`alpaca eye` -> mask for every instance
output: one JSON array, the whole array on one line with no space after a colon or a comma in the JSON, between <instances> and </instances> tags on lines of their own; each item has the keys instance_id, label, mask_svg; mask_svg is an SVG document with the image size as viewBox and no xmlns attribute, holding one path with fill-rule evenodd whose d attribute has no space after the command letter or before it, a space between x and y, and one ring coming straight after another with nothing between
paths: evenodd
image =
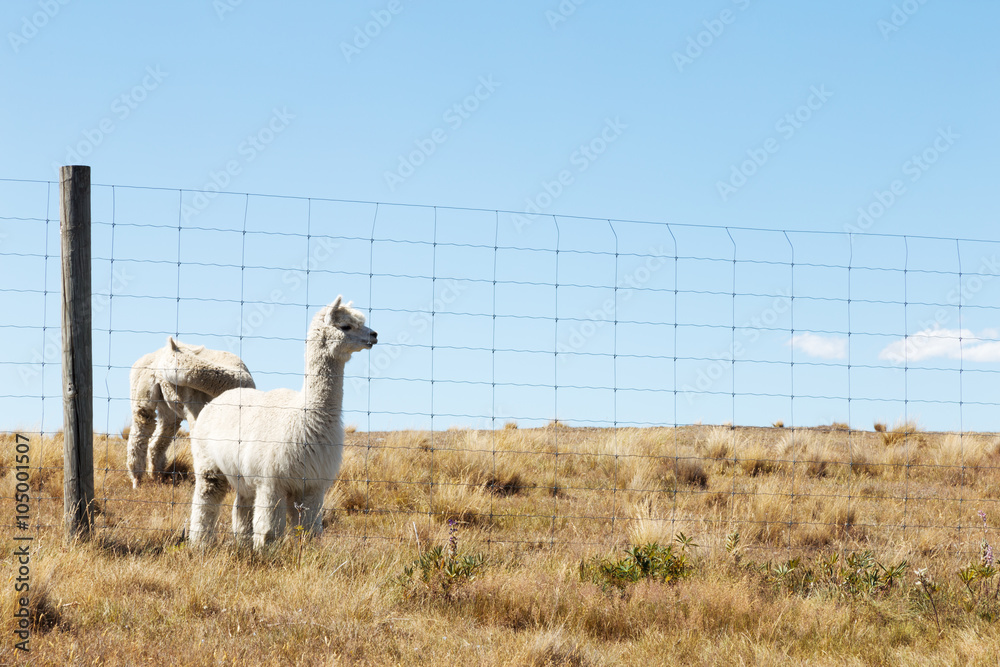
<instances>
[{"instance_id":1,"label":"alpaca eye","mask_svg":"<svg viewBox=\"0 0 1000 667\"><path fill-rule=\"evenodd\" d=\"M338 325L337 329L338 327L342 332L346 332L350 331L352 327L349 325Z\"/></svg>"}]
</instances>

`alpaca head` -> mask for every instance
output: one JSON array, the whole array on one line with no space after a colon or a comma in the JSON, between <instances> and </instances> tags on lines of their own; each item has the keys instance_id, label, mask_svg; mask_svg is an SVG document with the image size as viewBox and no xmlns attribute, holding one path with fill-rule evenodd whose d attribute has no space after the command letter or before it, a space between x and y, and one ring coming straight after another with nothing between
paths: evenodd
<instances>
[{"instance_id":1,"label":"alpaca head","mask_svg":"<svg viewBox=\"0 0 1000 667\"><path fill-rule=\"evenodd\" d=\"M190 368L198 363L194 358L206 348L202 345L198 346L189 345L175 340L172 336L168 336L166 350L168 354L160 358L160 369L163 379L174 384L183 385L187 383L187 375Z\"/></svg>"},{"instance_id":2,"label":"alpaca head","mask_svg":"<svg viewBox=\"0 0 1000 667\"><path fill-rule=\"evenodd\" d=\"M346 361L354 352L370 348L377 343L377 333L366 326L364 314L352 307L350 302L343 304L339 295L334 302L320 310L315 317L310 330L309 341L318 343L325 356Z\"/></svg>"}]
</instances>

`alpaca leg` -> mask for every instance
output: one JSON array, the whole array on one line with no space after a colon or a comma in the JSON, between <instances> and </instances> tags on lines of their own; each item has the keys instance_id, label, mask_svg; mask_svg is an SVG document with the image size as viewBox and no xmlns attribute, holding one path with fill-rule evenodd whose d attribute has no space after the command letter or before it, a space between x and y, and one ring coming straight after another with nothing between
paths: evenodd
<instances>
[{"instance_id":1,"label":"alpaca leg","mask_svg":"<svg viewBox=\"0 0 1000 667\"><path fill-rule=\"evenodd\" d=\"M151 478L162 480L166 479L166 453L175 435L179 429L182 419L162 403L159 412L159 417L149 450L149 473Z\"/></svg>"},{"instance_id":2,"label":"alpaca leg","mask_svg":"<svg viewBox=\"0 0 1000 667\"><path fill-rule=\"evenodd\" d=\"M225 495L228 485L225 477L217 470L205 470L197 472L192 504L189 540L193 545L200 545L210 543L214 535L215 526L221 503Z\"/></svg>"},{"instance_id":3,"label":"alpaca leg","mask_svg":"<svg viewBox=\"0 0 1000 667\"><path fill-rule=\"evenodd\" d=\"M298 526L302 526L302 530L309 530L306 509L309 505L309 490L304 480L289 481L289 489L284 498L284 509L287 516L288 525L292 526L296 533L299 531Z\"/></svg>"},{"instance_id":4,"label":"alpaca leg","mask_svg":"<svg viewBox=\"0 0 1000 667\"><path fill-rule=\"evenodd\" d=\"M280 499L275 511L275 537L279 538L284 535L288 524L288 517L291 517L294 511L288 509L289 506L286 500L284 498ZM290 524L294 526L295 522Z\"/></svg>"},{"instance_id":5,"label":"alpaca leg","mask_svg":"<svg viewBox=\"0 0 1000 667\"><path fill-rule=\"evenodd\" d=\"M306 506L302 513L302 525L304 530L311 532L315 537L321 535L323 530L322 519L323 500L325 495L325 490L320 489L307 492L303 497L303 504Z\"/></svg>"},{"instance_id":6,"label":"alpaca leg","mask_svg":"<svg viewBox=\"0 0 1000 667\"><path fill-rule=\"evenodd\" d=\"M238 546L248 547L252 544L254 508L255 497L252 489L248 488L241 480L237 485L236 494L233 505L232 518L232 527Z\"/></svg>"},{"instance_id":7,"label":"alpaca leg","mask_svg":"<svg viewBox=\"0 0 1000 667\"><path fill-rule=\"evenodd\" d=\"M145 472L147 456L147 451L149 440L156 426L156 414L154 409L144 407L133 410L132 420L127 447L127 464L130 476L133 484L133 488L137 488Z\"/></svg>"},{"instance_id":8,"label":"alpaca leg","mask_svg":"<svg viewBox=\"0 0 1000 667\"><path fill-rule=\"evenodd\" d=\"M275 539L277 526L276 514L281 504L280 496L272 485L257 489L253 513L253 540L254 548L258 550L263 548L265 544Z\"/></svg>"}]
</instances>

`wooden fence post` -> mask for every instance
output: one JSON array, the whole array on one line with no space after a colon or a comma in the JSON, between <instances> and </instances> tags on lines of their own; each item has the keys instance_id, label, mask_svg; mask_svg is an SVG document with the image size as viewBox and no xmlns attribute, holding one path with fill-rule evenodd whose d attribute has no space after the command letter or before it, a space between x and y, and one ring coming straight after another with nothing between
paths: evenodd
<instances>
[{"instance_id":1,"label":"wooden fence post","mask_svg":"<svg viewBox=\"0 0 1000 667\"><path fill-rule=\"evenodd\" d=\"M93 524L92 507L94 492L93 441L92 315L91 302L91 182L89 166L62 166L60 170L60 222L62 285L62 382L64 413L64 517L66 539L89 538Z\"/></svg>"}]
</instances>

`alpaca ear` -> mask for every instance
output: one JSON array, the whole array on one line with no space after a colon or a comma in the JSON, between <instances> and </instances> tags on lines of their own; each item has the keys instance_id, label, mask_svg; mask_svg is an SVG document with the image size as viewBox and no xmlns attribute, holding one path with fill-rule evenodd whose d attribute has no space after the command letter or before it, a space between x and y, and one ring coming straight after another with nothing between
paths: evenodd
<instances>
[{"instance_id":1,"label":"alpaca ear","mask_svg":"<svg viewBox=\"0 0 1000 667\"><path fill-rule=\"evenodd\" d=\"M201 353L202 352L206 349L204 345L189 348L189 352L196 355Z\"/></svg>"},{"instance_id":2,"label":"alpaca ear","mask_svg":"<svg viewBox=\"0 0 1000 667\"><path fill-rule=\"evenodd\" d=\"M172 336L168 336L167 344L170 350L175 352L179 352L180 350L178 343L174 340Z\"/></svg>"},{"instance_id":3,"label":"alpaca ear","mask_svg":"<svg viewBox=\"0 0 1000 667\"><path fill-rule=\"evenodd\" d=\"M334 302L329 306L325 319L325 324L332 326L334 321L334 317L338 308L340 308L342 300L342 295L338 295Z\"/></svg>"}]
</instances>

